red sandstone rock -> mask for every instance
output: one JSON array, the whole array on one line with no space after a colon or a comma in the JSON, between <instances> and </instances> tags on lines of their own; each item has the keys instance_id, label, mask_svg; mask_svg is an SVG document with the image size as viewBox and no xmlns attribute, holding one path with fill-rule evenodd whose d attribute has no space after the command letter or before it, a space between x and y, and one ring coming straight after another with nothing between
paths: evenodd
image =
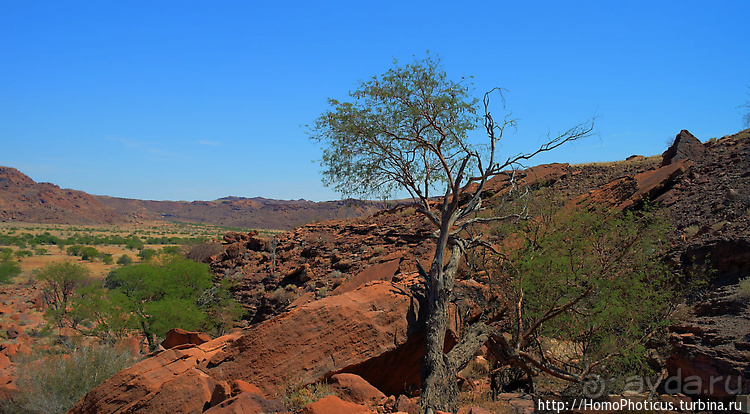
<instances>
[{"instance_id":1,"label":"red sandstone rock","mask_svg":"<svg viewBox=\"0 0 750 414\"><path fill-rule=\"evenodd\" d=\"M191 344L194 345L199 345L211 340L211 337L207 334L200 332L190 332L177 328L173 328L167 332L165 340L160 344L166 349L174 348L178 346Z\"/></svg>"},{"instance_id":2,"label":"red sandstone rock","mask_svg":"<svg viewBox=\"0 0 750 414\"><path fill-rule=\"evenodd\" d=\"M418 404L416 399L411 399L402 394L398 397L396 401L395 410L402 412L405 412L409 414L420 414L420 408Z\"/></svg>"},{"instance_id":3,"label":"red sandstone rock","mask_svg":"<svg viewBox=\"0 0 750 414\"><path fill-rule=\"evenodd\" d=\"M399 269L399 260L391 260L389 261L372 266L366 268L355 276L349 279L344 282L334 290L334 293L342 293L354 290L358 287L372 281L390 281Z\"/></svg>"},{"instance_id":4,"label":"red sandstone rock","mask_svg":"<svg viewBox=\"0 0 750 414\"><path fill-rule=\"evenodd\" d=\"M331 388L345 401L367 406L379 404L386 396L379 390L359 376L354 374L344 373L334 375L330 378Z\"/></svg>"},{"instance_id":5,"label":"red sandstone rock","mask_svg":"<svg viewBox=\"0 0 750 414\"><path fill-rule=\"evenodd\" d=\"M375 282L354 291L332 296L307 304L241 332L223 337L189 348L173 348L146 359L117 374L90 392L71 409L71 413L126 413L141 410L145 412L200 412L212 402L212 395L216 404L226 393L223 389L214 395L217 386L223 382L231 383L238 389L245 386L233 380L241 380L256 384L267 394L273 394L288 373L299 373L303 383L311 383L335 372L356 372L372 384L400 388L418 382L422 345L420 338L419 302L407 288L393 283ZM228 407L224 400L215 407ZM394 367L384 371L383 366Z\"/></svg>"},{"instance_id":6,"label":"red sandstone rock","mask_svg":"<svg viewBox=\"0 0 750 414\"><path fill-rule=\"evenodd\" d=\"M668 186L673 184L686 172L690 165L689 159L679 162L667 165L655 170L642 172L632 177L623 177L615 180L599 188L577 198L574 202L580 206L596 205L621 210L627 209L646 199L656 199L663 193Z\"/></svg>"},{"instance_id":7,"label":"red sandstone rock","mask_svg":"<svg viewBox=\"0 0 750 414\"><path fill-rule=\"evenodd\" d=\"M418 302L406 288L392 283L376 282L357 290L311 302L251 328L244 335L206 363L204 371L220 380L242 379L257 385L267 394L273 394L289 373L300 373L302 383L311 383L333 372L355 372L381 390L413 384L419 380L419 365L421 346L401 349L409 341L410 335L421 331ZM385 371L381 362L375 369L362 369L368 362L384 356L392 358L394 369Z\"/></svg>"},{"instance_id":8,"label":"red sandstone rock","mask_svg":"<svg viewBox=\"0 0 750 414\"><path fill-rule=\"evenodd\" d=\"M267 399L258 394L252 393L243 393L228 399L215 406L212 407L204 412L206 414L260 414L283 413L288 412L281 401L274 399Z\"/></svg>"},{"instance_id":9,"label":"red sandstone rock","mask_svg":"<svg viewBox=\"0 0 750 414\"><path fill-rule=\"evenodd\" d=\"M230 383L231 392L231 396L236 396L244 392L257 394L263 396L262 391L256 386L246 382L242 380L235 380Z\"/></svg>"},{"instance_id":10,"label":"red sandstone rock","mask_svg":"<svg viewBox=\"0 0 750 414\"><path fill-rule=\"evenodd\" d=\"M205 406L210 402L212 394L219 382L197 368L199 363L204 362L234 339L235 335L228 335L194 347L183 349L170 349L141 361L131 367L121 371L91 391L71 408L70 413L88 413L95 414L145 412L202 412Z\"/></svg>"},{"instance_id":11,"label":"red sandstone rock","mask_svg":"<svg viewBox=\"0 0 750 414\"><path fill-rule=\"evenodd\" d=\"M316 402L309 404L302 409L301 414L340 414L344 413L351 414L371 414L372 412L363 406L342 400L335 396L331 395L321 399Z\"/></svg>"}]
</instances>

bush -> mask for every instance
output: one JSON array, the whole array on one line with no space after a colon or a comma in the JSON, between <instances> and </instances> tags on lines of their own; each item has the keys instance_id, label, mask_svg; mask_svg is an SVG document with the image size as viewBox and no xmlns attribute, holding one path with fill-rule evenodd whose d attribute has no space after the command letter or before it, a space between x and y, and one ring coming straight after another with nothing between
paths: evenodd
<instances>
[{"instance_id":1,"label":"bush","mask_svg":"<svg viewBox=\"0 0 750 414\"><path fill-rule=\"evenodd\" d=\"M47 355L19 362L16 372L16 383L20 390L11 402L2 407L2 412L17 413L64 413L68 410L89 391L119 371L132 364L135 360L130 352L107 346L87 346L74 349L68 354Z\"/></svg>"},{"instance_id":2,"label":"bush","mask_svg":"<svg viewBox=\"0 0 750 414\"><path fill-rule=\"evenodd\" d=\"M14 254L16 257L20 259L25 257L29 257L33 256L33 252L29 250L17 250Z\"/></svg>"},{"instance_id":3,"label":"bush","mask_svg":"<svg viewBox=\"0 0 750 414\"><path fill-rule=\"evenodd\" d=\"M81 249L80 255L82 260L94 261L100 254L98 250L96 248L92 247L83 247L85 248Z\"/></svg>"},{"instance_id":4,"label":"bush","mask_svg":"<svg viewBox=\"0 0 750 414\"><path fill-rule=\"evenodd\" d=\"M81 245L74 245L67 247L66 251L67 255L72 256L80 256L83 246Z\"/></svg>"},{"instance_id":5,"label":"bush","mask_svg":"<svg viewBox=\"0 0 750 414\"><path fill-rule=\"evenodd\" d=\"M117 263L118 265L127 266L132 264L133 263L133 259L129 256L126 254L124 254L118 258Z\"/></svg>"},{"instance_id":6,"label":"bush","mask_svg":"<svg viewBox=\"0 0 750 414\"><path fill-rule=\"evenodd\" d=\"M162 256L159 261L154 261L118 268L110 272L106 279L105 286L109 291L108 295L112 301L118 302L115 307L132 315L131 328L140 329L152 349L156 345L155 337L163 337L169 329L176 327L188 330L196 330L220 332L241 314L241 309L231 296L225 284L214 285L208 265L177 256ZM90 300L81 297L81 304L73 308L85 307ZM96 320L97 311L91 313L90 319Z\"/></svg>"},{"instance_id":7,"label":"bush","mask_svg":"<svg viewBox=\"0 0 750 414\"><path fill-rule=\"evenodd\" d=\"M0 262L4 262L9 261L13 258L13 250L9 248L4 248L0 249Z\"/></svg>"},{"instance_id":8,"label":"bush","mask_svg":"<svg viewBox=\"0 0 750 414\"><path fill-rule=\"evenodd\" d=\"M114 260L112 255L113 254L100 252L99 255L99 257L105 265L110 265L114 263Z\"/></svg>"},{"instance_id":9,"label":"bush","mask_svg":"<svg viewBox=\"0 0 750 414\"><path fill-rule=\"evenodd\" d=\"M0 264L0 284L8 284L12 282L12 278L20 274L21 270L18 264L10 261L2 261Z\"/></svg>"},{"instance_id":10,"label":"bush","mask_svg":"<svg viewBox=\"0 0 750 414\"><path fill-rule=\"evenodd\" d=\"M743 279L739 282L738 291L740 298L745 299L750 299L750 277Z\"/></svg>"},{"instance_id":11,"label":"bush","mask_svg":"<svg viewBox=\"0 0 750 414\"><path fill-rule=\"evenodd\" d=\"M140 259L141 261L146 262L150 260L156 256L157 255L157 251L153 249L147 248L142 248L137 255Z\"/></svg>"},{"instance_id":12,"label":"bush","mask_svg":"<svg viewBox=\"0 0 750 414\"><path fill-rule=\"evenodd\" d=\"M335 394L327 383L322 382L301 386L301 379L294 379L288 380L282 385L282 392L281 399L285 406L292 412L297 412L307 405L317 401L327 396Z\"/></svg>"},{"instance_id":13,"label":"bush","mask_svg":"<svg viewBox=\"0 0 750 414\"><path fill-rule=\"evenodd\" d=\"M68 304L71 297L76 289L86 283L90 279L91 272L85 265L69 261L49 264L39 272L37 279L44 285L44 294L45 302L51 306L47 312L49 316L61 323L67 314Z\"/></svg>"}]
</instances>

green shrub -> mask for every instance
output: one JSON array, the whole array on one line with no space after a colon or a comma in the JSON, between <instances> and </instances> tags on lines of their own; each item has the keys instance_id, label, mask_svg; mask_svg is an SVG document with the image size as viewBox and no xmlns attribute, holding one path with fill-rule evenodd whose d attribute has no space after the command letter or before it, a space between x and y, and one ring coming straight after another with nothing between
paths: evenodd
<instances>
[{"instance_id":1,"label":"green shrub","mask_svg":"<svg viewBox=\"0 0 750 414\"><path fill-rule=\"evenodd\" d=\"M140 259L141 261L146 262L150 260L156 256L157 255L157 251L153 249L149 248L142 248L137 255Z\"/></svg>"},{"instance_id":2,"label":"green shrub","mask_svg":"<svg viewBox=\"0 0 750 414\"><path fill-rule=\"evenodd\" d=\"M285 406L292 412L297 412L307 405L317 401L327 396L335 394L327 383L322 382L306 385L300 385L300 379L293 381L288 381L284 384L281 399Z\"/></svg>"},{"instance_id":3,"label":"green shrub","mask_svg":"<svg viewBox=\"0 0 750 414\"><path fill-rule=\"evenodd\" d=\"M92 247L85 247L80 251L81 259L83 260L94 261L98 256L99 258L99 252L96 248Z\"/></svg>"},{"instance_id":4,"label":"green shrub","mask_svg":"<svg viewBox=\"0 0 750 414\"><path fill-rule=\"evenodd\" d=\"M67 255L74 256L80 256L83 246L81 245L74 245L67 247L66 251Z\"/></svg>"},{"instance_id":5,"label":"green shrub","mask_svg":"<svg viewBox=\"0 0 750 414\"><path fill-rule=\"evenodd\" d=\"M14 252L14 254L15 256L20 259L25 257L29 257L33 256L33 252L29 250L18 250Z\"/></svg>"},{"instance_id":6,"label":"green shrub","mask_svg":"<svg viewBox=\"0 0 750 414\"><path fill-rule=\"evenodd\" d=\"M110 265L114 263L114 260L112 255L113 254L100 252L99 254L99 258L101 259L104 264Z\"/></svg>"},{"instance_id":7,"label":"green shrub","mask_svg":"<svg viewBox=\"0 0 750 414\"><path fill-rule=\"evenodd\" d=\"M53 263L44 267L36 277L42 283L45 301L50 307L47 312L47 316L59 323L62 324L66 317L70 300L73 295L75 290L89 281L92 272L85 265L69 261Z\"/></svg>"},{"instance_id":8,"label":"green shrub","mask_svg":"<svg viewBox=\"0 0 750 414\"><path fill-rule=\"evenodd\" d=\"M133 263L133 259L129 256L126 254L124 254L118 258L117 263L118 265L127 266L132 264Z\"/></svg>"},{"instance_id":9,"label":"green shrub","mask_svg":"<svg viewBox=\"0 0 750 414\"><path fill-rule=\"evenodd\" d=\"M130 352L107 346L88 346L74 349L68 354L62 354L39 356L19 363L16 372L16 383L20 390L11 402L2 407L2 412L15 413L43 413L47 414L64 413L68 410L89 391L116 373L134 363L134 357Z\"/></svg>"},{"instance_id":10,"label":"green shrub","mask_svg":"<svg viewBox=\"0 0 750 414\"><path fill-rule=\"evenodd\" d=\"M148 342L151 348L155 347L157 337L163 337L169 329L177 327L188 330L197 330L212 332L220 332L241 314L241 309L232 297L226 284L214 285L208 265L173 255L160 257L159 261L154 261L118 268L110 272L106 278L105 287L110 291L106 295L116 306L106 306L131 314L131 328L139 329ZM108 310L94 310L90 311L89 319L97 321L100 314L107 314ZM91 300L82 297L74 309L88 306ZM108 321L109 317L105 316L102 320Z\"/></svg>"},{"instance_id":11,"label":"green shrub","mask_svg":"<svg viewBox=\"0 0 750 414\"><path fill-rule=\"evenodd\" d=\"M745 299L750 299L750 277L743 279L739 282L738 291L740 298Z\"/></svg>"},{"instance_id":12,"label":"green shrub","mask_svg":"<svg viewBox=\"0 0 750 414\"><path fill-rule=\"evenodd\" d=\"M10 261L2 261L0 264L0 284L7 284L12 282L12 278L22 273L18 264Z\"/></svg>"}]
</instances>

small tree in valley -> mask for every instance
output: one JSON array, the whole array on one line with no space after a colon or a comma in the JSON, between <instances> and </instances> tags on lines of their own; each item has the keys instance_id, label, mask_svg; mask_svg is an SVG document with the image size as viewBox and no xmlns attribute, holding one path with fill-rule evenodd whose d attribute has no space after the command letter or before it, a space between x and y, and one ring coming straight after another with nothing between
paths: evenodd
<instances>
[{"instance_id":1,"label":"small tree in valley","mask_svg":"<svg viewBox=\"0 0 750 414\"><path fill-rule=\"evenodd\" d=\"M91 272L85 265L69 261L65 261L51 264L43 268L36 277L44 285L44 294L45 300L50 307L48 311L48 315L62 326L63 322L67 315L69 302L76 289L90 281L91 276Z\"/></svg>"},{"instance_id":2,"label":"small tree in valley","mask_svg":"<svg viewBox=\"0 0 750 414\"><path fill-rule=\"evenodd\" d=\"M486 243L482 235L466 231L474 225L503 219L500 217L481 217L483 187L491 177L513 169L536 154L554 149L567 142L588 136L593 128L592 122L581 124L549 140L535 151L499 159L495 151L506 127L513 127L516 121L506 116L502 122L496 122L489 110L489 93L484 96L484 112L480 117L477 99L471 98L467 84L449 80L438 59L428 57L403 66L397 66L385 73L362 83L347 102L328 100L331 108L320 116L311 128L311 138L323 144L324 183L332 185L344 195L358 194L387 196L398 190L406 190L418 205L418 210L435 227L436 251L428 270L418 264L424 282L428 311L425 354L422 366L422 410L427 413L438 410L455 411L458 391L455 379L459 370L466 365L479 347L488 340L491 330L487 324L475 324L464 333L460 342L448 352L444 352L449 306L452 299L456 272L463 256L467 251ZM467 133L479 126L483 119L487 136L485 145L471 145Z\"/></svg>"}]
</instances>

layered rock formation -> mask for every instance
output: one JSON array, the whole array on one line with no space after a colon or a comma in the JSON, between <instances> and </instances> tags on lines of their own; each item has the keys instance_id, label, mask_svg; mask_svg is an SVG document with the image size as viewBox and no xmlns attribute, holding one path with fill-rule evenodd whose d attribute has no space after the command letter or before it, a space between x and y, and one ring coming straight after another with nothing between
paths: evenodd
<instances>
[{"instance_id":1,"label":"layered rock formation","mask_svg":"<svg viewBox=\"0 0 750 414\"><path fill-rule=\"evenodd\" d=\"M397 393L419 380L420 345L413 346L420 341L423 327L418 297L406 286L389 282L374 282L354 291L312 302L243 331L190 347L176 347L146 359L119 373L92 391L72 409L72 413L185 412L200 412L223 401L217 394L227 395L223 390L238 379L257 386L267 396L278 392L284 381L299 381L304 384L341 372L357 372L373 385L390 393ZM367 362L386 355L394 369L362 369Z\"/></svg>"}]
</instances>

